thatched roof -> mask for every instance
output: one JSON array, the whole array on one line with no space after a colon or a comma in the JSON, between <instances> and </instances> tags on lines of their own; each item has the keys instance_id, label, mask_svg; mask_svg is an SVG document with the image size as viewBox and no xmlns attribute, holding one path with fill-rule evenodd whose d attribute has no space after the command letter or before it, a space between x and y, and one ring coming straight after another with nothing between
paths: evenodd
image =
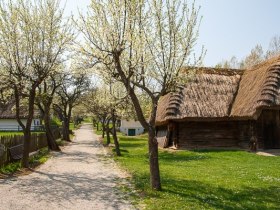
<instances>
[{"instance_id":1,"label":"thatched roof","mask_svg":"<svg viewBox=\"0 0 280 210\"><path fill-rule=\"evenodd\" d=\"M191 119L198 118L221 118L228 117L230 114L231 107L238 89L239 82L243 71L228 69L198 68L195 76L188 81L185 86L179 88L176 93L170 93L160 99L157 114L157 125L168 120L181 120L191 118Z\"/></svg>"},{"instance_id":2,"label":"thatched roof","mask_svg":"<svg viewBox=\"0 0 280 210\"><path fill-rule=\"evenodd\" d=\"M221 69L200 68L194 77L175 93L170 93L160 99L158 107L157 118L157 124L162 124L169 120L196 120L241 119L257 119L261 112L262 108L280 107L280 55L244 71Z\"/></svg>"},{"instance_id":3,"label":"thatched roof","mask_svg":"<svg viewBox=\"0 0 280 210\"><path fill-rule=\"evenodd\" d=\"M243 75L241 80L240 85L237 96L233 105L231 113L231 117L253 118L257 119L260 113L260 109L265 107L269 107L276 106L280 105L280 91L279 87L280 77L280 56L273 58L268 60L245 71L244 75Z\"/></svg>"},{"instance_id":4,"label":"thatched roof","mask_svg":"<svg viewBox=\"0 0 280 210\"><path fill-rule=\"evenodd\" d=\"M15 104L14 100L11 100L11 101L5 104L0 104L0 119L16 119L16 113ZM27 109L22 106L20 112L20 118L22 119L26 119L28 115ZM34 113L34 117L39 117L40 115L39 111L35 109Z\"/></svg>"}]
</instances>

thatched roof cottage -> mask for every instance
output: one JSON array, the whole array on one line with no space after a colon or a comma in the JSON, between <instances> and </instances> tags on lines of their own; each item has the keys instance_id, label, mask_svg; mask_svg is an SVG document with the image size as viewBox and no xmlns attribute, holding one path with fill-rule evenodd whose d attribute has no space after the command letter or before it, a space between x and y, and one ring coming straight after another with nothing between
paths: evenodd
<instances>
[{"instance_id":1,"label":"thatched roof cottage","mask_svg":"<svg viewBox=\"0 0 280 210\"><path fill-rule=\"evenodd\" d=\"M257 143L259 148L280 148L280 57L276 57L244 71L229 69L218 69L202 68L198 69L195 76L175 93L169 93L160 99L157 114L157 134L159 146L163 147L174 146L188 148L231 147L235 147L248 148L250 142Z\"/></svg>"}]
</instances>

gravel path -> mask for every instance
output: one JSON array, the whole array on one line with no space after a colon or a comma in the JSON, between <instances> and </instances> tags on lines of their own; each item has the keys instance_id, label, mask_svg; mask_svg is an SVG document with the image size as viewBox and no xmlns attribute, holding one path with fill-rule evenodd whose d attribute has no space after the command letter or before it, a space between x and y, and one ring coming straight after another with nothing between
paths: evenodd
<instances>
[{"instance_id":1,"label":"gravel path","mask_svg":"<svg viewBox=\"0 0 280 210\"><path fill-rule=\"evenodd\" d=\"M0 210L14 210L37 209L35 210L76 209L87 210L118 209L122 210L135 208L127 201L127 196L116 188L116 185L127 184L125 176L118 168L114 162L107 157L104 149L97 140L97 136L93 133L90 125L83 125L80 129L76 131L76 137L72 144L64 148L62 153L57 153L49 160L32 174L11 179L0 180Z\"/></svg>"}]
</instances>

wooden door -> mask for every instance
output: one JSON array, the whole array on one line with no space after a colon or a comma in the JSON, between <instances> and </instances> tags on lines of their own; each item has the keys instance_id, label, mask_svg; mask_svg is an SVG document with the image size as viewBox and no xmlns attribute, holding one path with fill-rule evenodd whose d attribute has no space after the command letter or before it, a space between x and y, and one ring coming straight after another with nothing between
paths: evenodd
<instances>
[{"instance_id":1,"label":"wooden door","mask_svg":"<svg viewBox=\"0 0 280 210\"><path fill-rule=\"evenodd\" d=\"M263 130L264 136L264 145L265 149L279 149L280 147L280 118L279 111L271 110L267 111L266 110L264 117L263 115L264 125L264 132Z\"/></svg>"},{"instance_id":2,"label":"wooden door","mask_svg":"<svg viewBox=\"0 0 280 210\"><path fill-rule=\"evenodd\" d=\"M273 127L276 127L272 125L274 124L266 124L264 127L264 139L265 139L264 143L265 149L273 149L274 147L274 141L275 137L274 132L275 134L274 130L275 128Z\"/></svg>"}]
</instances>

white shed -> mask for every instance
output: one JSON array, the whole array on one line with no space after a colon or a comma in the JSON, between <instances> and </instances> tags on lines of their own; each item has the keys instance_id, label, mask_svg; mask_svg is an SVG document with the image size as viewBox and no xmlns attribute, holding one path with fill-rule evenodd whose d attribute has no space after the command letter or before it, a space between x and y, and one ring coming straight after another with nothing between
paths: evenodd
<instances>
[{"instance_id":1,"label":"white shed","mask_svg":"<svg viewBox=\"0 0 280 210\"><path fill-rule=\"evenodd\" d=\"M18 123L16 119L0 118L0 131L21 131L22 129L20 125ZM40 130L41 128L41 123L40 119L33 119L32 126L31 124L31 129L32 131L36 130ZM27 120L25 119L21 119L22 122L25 126Z\"/></svg>"},{"instance_id":2,"label":"white shed","mask_svg":"<svg viewBox=\"0 0 280 210\"><path fill-rule=\"evenodd\" d=\"M120 132L128 136L132 136L139 135L143 133L144 133L144 129L139 121L129 120L121 120Z\"/></svg>"},{"instance_id":3,"label":"white shed","mask_svg":"<svg viewBox=\"0 0 280 210\"><path fill-rule=\"evenodd\" d=\"M12 99L9 103L5 104L0 104L0 131L21 131L22 129L18 122L17 123L16 117L14 101ZM41 124L41 120L39 118L39 113L36 109L34 115L35 116L32 122L31 128L32 132L34 130L40 130L42 126ZM22 107L20 114L21 120L23 124L26 124L27 120L27 113L25 109L23 108Z\"/></svg>"}]
</instances>

